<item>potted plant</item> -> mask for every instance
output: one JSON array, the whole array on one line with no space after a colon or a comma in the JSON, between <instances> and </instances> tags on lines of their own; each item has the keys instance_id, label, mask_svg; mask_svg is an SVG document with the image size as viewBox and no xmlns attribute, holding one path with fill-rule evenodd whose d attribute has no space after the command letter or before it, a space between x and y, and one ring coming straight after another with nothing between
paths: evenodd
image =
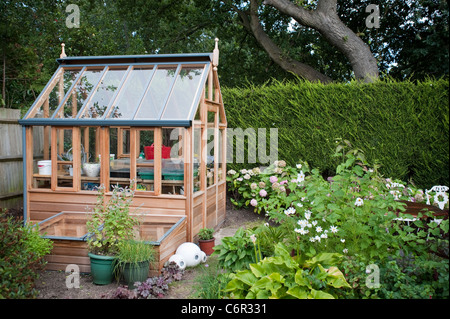
<instances>
[{"instance_id":1,"label":"potted plant","mask_svg":"<svg viewBox=\"0 0 450 319\"><path fill-rule=\"evenodd\" d=\"M129 210L134 194L130 189L115 187L110 200L106 204L105 199L105 188L103 185L99 187L97 201L92 213L86 224L88 233L87 241L91 266L91 274L95 284L103 285L111 283L114 277L114 265L121 241L132 239L134 235L134 227L139 226L139 220L135 217L129 214Z\"/></svg>"},{"instance_id":2,"label":"potted plant","mask_svg":"<svg viewBox=\"0 0 450 319\"><path fill-rule=\"evenodd\" d=\"M150 263L155 261L155 255L153 246L143 241L131 240L127 240L120 242L117 257L117 262L116 267L122 274L124 279L127 284L129 289L135 289L134 282L144 282L148 277Z\"/></svg>"},{"instance_id":3,"label":"potted plant","mask_svg":"<svg viewBox=\"0 0 450 319\"><path fill-rule=\"evenodd\" d=\"M207 256L211 255L214 251L213 248L215 245L215 239L213 235L214 233L214 229L212 228L201 228L198 235L199 237L199 244L200 248Z\"/></svg>"}]
</instances>

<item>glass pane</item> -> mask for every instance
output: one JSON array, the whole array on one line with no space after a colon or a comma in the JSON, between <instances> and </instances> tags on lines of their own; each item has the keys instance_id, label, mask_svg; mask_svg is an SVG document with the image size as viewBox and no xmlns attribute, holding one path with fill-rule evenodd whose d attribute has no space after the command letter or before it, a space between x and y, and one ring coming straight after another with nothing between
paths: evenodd
<instances>
[{"instance_id":1,"label":"glass pane","mask_svg":"<svg viewBox=\"0 0 450 319\"><path fill-rule=\"evenodd\" d=\"M32 188L42 188L51 189L51 162L50 158L51 150L51 136L50 132L51 128L48 126L43 127L35 126L33 129L33 149L34 147L33 156L33 179Z\"/></svg>"},{"instance_id":2,"label":"glass pane","mask_svg":"<svg viewBox=\"0 0 450 319\"><path fill-rule=\"evenodd\" d=\"M112 69L108 70L88 104L81 118L98 118L102 117L107 108L123 77L126 72L126 69Z\"/></svg>"},{"instance_id":3,"label":"glass pane","mask_svg":"<svg viewBox=\"0 0 450 319\"><path fill-rule=\"evenodd\" d=\"M119 147L118 154L118 158L122 157L122 155L125 156L129 156L130 152L130 129L121 129L123 128L119 129L122 133L122 149L120 153L120 144Z\"/></svg>"},{"instance_id":4,"label":"glass pane","mask_svg":"<svg viewBox=\"0 0 450 319\"><path fill-rule=\"evenodd\" d=\"M221 181L225 180L224 167L225 164L226 166L226 156L223 151L224 144L226 131L225 129L220 129L219 132L219 143L218 148L219 146L218 155L218 180Z\"/></svg>"},{"instance_id":5,"label":"glass pane","mask_svg":"<svg viewBox=\"0 0 450 319\"><path fill-rule=\"evenodd\" d=\"M184 195L184 158L182 146L184 142L184 138L185 128L162 128L163 145L162 148L162 194Z\"/></svg>"},{"instance_id":6,"label":"glass pane","mask_svg":"<svg viewBox=\"0 0 450 319\"><path fill-rule=\"evenodd\" d=\"M200 82L203 71L203 68L193 67L183 67L178 75L172 92L162 118L165 119L187 119L190 113Z\"/></svg>"},{"instance_id":7,"label":"glass pane","mask_svg":"<svg viewBox=\"0 0 450 319\"><path fill-rule=\"evenodd\" d=\"M199 170L200 170L201 154L201 128L195 126L194 131L194 146L193 153L194 151L193 168L193 191L196 192L200 190L201 190L201 184Z\"/></svg>"},{"instance_id":8,"label":"glass pane","mask_svg":"<svg viewBox=\"0 0 450 319\"><path fill-rule=\"evenodd\" d=\"M145 67L147 68L134 68L129 76L129 77L124 85L121 89L119 96L115 102L112 110L110 113L109 118L131 119L133 117L136 110L144 94L153 71L152 68Z\"/></svg>"},{"instance_id":9,"label":"glass pane","mask_svg":"<svg viewBox=\"0 0 450 319\"><path fill-rule=\"evenodd\" d=\"M95 69L93 70L88 70L83 73L80 80L78 82L65 103L63 107L56 116L58 118L62 117L67 118L75 118L78 113L99 80L104 69Z\"/></svg>"},{"instance_id":10,"label":"glass pane","mask_svg":"<svg viewBox=\"0 0 450 319\"><path fill-rule=\"evenodd\" d=\"M137 141L137 149L139 153L139 157L137 159L137 180L136 191L154 191L154 149L154 130L152 129L150 130L138 130L136 135Z\"/></svg>"},{"instance_id":11,"label":"glass pane","mask_svg":"<svg viewBox=\"0 0 450 319\"><path fill-rule=\"evenodd\" d=\"M100 160L99 162L100 154L100 140L99 142L100 134L100 127L81 127L81 161L82 165L81 176L81 190L97 191L97 189L100 185Z\"/></svg>"},{"instance_id":12,"label":"glass pane","mask_svg":"<svg viewBox=\"0 0 450 319\"><path fill-rule=\"evenodd\" d=\"M34 118L51 118L67 92L79 74L81 69L75 70L63 70L61 74L58 76L54 86L51 91L47 100L45 100L43 104L39 109L34 116Z\"/></svg>"},{"instance_id":13,"label":"glass pane","mask_svg":"<svg viewBox=\"0 0 450 319\"><path fill-rule=\"evenodd\" d=\"M130 185L130 158L128 157L116 158L116 154L118 154L118 144L120 139L118 139L119 130L116 128L110 128L110 164L110 190L112 191L114 187L125 187Z\"/></svg>"},{"instance_id":14,"label":"glass pane","mask_svg":"<svg viewBox=\"0 0 450 319\"><path fill-rule=\"evenodd\" d=\"M142 104L137 114L136 118L143 119L153 119L158 118L161 111L164 106L166 99L171 88L176 74L176 67L168 67L160 67L156 70Z\"/></svg>"},{"instance_id":15,"label":"glass pane","mask_svg":"<svg viewBox=\"0 0 450 319\"><path fill-rule=\"evenodd\" d=\"M57 129L57 168L57 187L73 187L73 147L73 138L72 129Z\"/></svg>"},{"instance_id":16,"label":"glass pane","mask_svg":"<svg viewBox=\"0 0 450 319\"><path fill-rule=\"evenodd\" d=\"M207 156L206 160L207 160L206 166L207 186L208 187L214 184L214 156L215 150L214 143L214 135L215 129L213 128L208 128L207 131Z\"/></svg>"}]
</instances>

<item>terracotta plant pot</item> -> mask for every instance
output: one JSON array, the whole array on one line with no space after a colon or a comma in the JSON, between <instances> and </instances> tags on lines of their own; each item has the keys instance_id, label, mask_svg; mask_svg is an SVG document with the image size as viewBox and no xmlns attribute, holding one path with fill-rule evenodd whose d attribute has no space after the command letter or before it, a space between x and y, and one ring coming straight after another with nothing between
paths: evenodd
<instances>
[{"instance_id":1,"label":"terracotta plant pot","mask_svg":"<svg viewBox=\"0 0 450 319\"><path fill-rule=\"evenodd\" d=\"M199 245L201 250L208 256L210 256L214 251L213 247L215 246L215 238L211 238L213 239L205 240L199 240Z\"/></svg>"}]
</instances>

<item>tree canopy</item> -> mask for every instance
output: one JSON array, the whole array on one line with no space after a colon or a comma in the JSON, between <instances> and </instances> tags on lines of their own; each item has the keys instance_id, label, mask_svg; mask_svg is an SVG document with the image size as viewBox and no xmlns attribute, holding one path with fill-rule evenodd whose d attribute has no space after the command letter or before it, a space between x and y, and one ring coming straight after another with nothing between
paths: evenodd
<instances>
[{"instance_id":1,"label":"tree canopy","mask_svg":"<svg viewBox=\"0 0 450 319\"><path fill-rule=\"evenodd\" d=\"M247 82L261 84L273 79L283 80L298 76L309 79L282 64L286 61L302 64L321 75L324 81L348 81L355 78L360 78L351 57L339 46L354 40L366 47L375 61L379 77L422 79L430 76L437 77L448 76L449 66L448 2L443 0L360 0L351 1L315 0L253 0L249 1L233 0L101 0L22 1L7 0L0 3L0 50L2 73L1 105L14 108L28 108L56 68L62 41L66 44L67 56L94 55L211 52L214 46L214 38L219 37L221 84L225 86L240 86ZM283 8L282 4L290 6L305 15L332 10L352 38L344 36L332 42L325 34L334 24L328 24L320 28ZM369 4L379 5L380 26L372 28L367 27L366 20L370 13L365 10ZM71 13L66 11L69 4L76 4L80 11L80 28L71 28L65 23ZM277 50L278 58L273 55L261 39L262 34Z\"/></svg>"}]
</instances>

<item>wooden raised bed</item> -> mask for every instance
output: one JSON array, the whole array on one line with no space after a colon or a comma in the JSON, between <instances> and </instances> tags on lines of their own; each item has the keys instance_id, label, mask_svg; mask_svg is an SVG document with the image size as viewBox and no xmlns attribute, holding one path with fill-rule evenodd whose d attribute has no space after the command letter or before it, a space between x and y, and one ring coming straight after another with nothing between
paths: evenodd
<instances>
[{"instance_id":1,"label":"wooden raised bed","mask_svg":"<svg viewBox=\"0 0 450 319\"><path fill-rule=\"evenodd\" d=\"M76 264L82 273L90 273L90 261L88 255L87 244L86 239L88 234L86 230L86 223L89 213L81 212L62 212L38 223L41 236L53 240L53 248L51 253L46 256L47 264L46 269L51 270L65 270L68 264ZM149 275L158 274L165 262L175 253L178 246L185 242L187 237L186 226L186 216L182 215L140 215L141 221L141 227L135 231L140 239L147 242L155 247L157 258L157 262L152 265L149 270Z\"/></svg>"}]
</instances>

